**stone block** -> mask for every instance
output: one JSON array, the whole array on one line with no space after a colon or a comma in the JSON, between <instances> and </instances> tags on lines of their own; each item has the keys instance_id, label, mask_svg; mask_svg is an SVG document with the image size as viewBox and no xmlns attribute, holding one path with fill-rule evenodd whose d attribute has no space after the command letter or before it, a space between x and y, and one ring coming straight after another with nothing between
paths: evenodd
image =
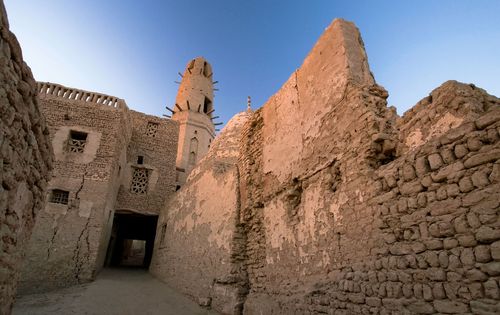
<instances>
[{"instance_id":1,"label":"stone block","mask_svg":"<svg viewBox=\"0 0 500 315\"><path fill-rule=\"evenodd\" d=\"M434 314L435 312L433 305L430 303L421 301L418 301L411 303L405 307L413 314Z\"/></svg>"},{"instance_id":2,"label":"stone block","mask_svg":"<svg viewBox=\"0 0 500 315\"><path fill-rule=\"evenodd\" d=\"M500 274L500 262L496 261L495 262L491 262L484 264L480 266L481 271L482 271L491 276L499 276Z\"/></svg>"},{"instance_id":3,"label":"stone block","mask_svg":"<svg viewBox=\"0 0 500 315\"><path fill-rule=\"evenodd\" d=\"M431 170L436 170L440 168L443 164L443 161L441 157L438 153L435 153L428 156L428 158L429 166Z\"/></svg>"},{"instance_id":4,"label":"stone block","mask_svg":"<svg viewBox=\"0 0 500 315\"><path fill-rule=\"evenodd\" d=\"M493 110L482 116L475 121L475 124L478 129L483 129L488 126L500 120L500 110Z\"/></svg>"},{"instance_id":5,"label":"stone block","mask_svg":"<svg viewBox=\"0 0 500 315\"><path fill-rule=\"evenodd\" d=\"M418 177L421 177L430 171L429 163L425 157L418 157L415 162L415 170Z\"/></svg>"},{"instance_id":6,"label":"stone block","mask_svg":"<svg viewBox=\"0 0 500 315\"><path fill-rule=\"evenodd\" d=\"M490 301L480 301L474 300L470 302L470 304L471 310L473 314L484 315L498 315L500 312L500 303L495 302L491 303Z\"/></svg>"},{"instance_id":7,"label":"stone block","mask_svg":"<svg viewBox=\"0 0 500 315\"><path fill-rule=\"evenodd\" d=\"M434 300L433 304L436 310L437 311L441 313L448 314L457 314L466 313L470 310L467 304L458 301L446 300Z\"/></svg>"},{"instance_id":8,"label":"stone block","mask_svg":"<svg viewBox=\"0 0 500 315\"><path fill-rule=\"evenodd\" d=\"M482 263L487 263L487 262L491 261L492 257L491 258L490 247L487 245L479 245L474 248L474 253L476 261Z\"/></svg>"},{"instance_id":9,"label":"stone block","mask_svg":"<svg viewBox=\"0 0 500 315\"><path fill-rule=\"evenodd\" d=\"M500 239L500 229L496 229L491 227L485 226L481 226L481 227L477 229L475 236L476 240L482 243L491 243Z\"/></svg>"},{"instance_id":10,"label":"stone block","mask_svg":"<svg viewBox=\"0 0 500 315\"><path fill-rule=\"evenodd\" d=\"M495 260L500 261L500 241L496 241L492 243L490 249L492 258Z\"/></svg>"},{"instance_id":11,"label":"stone block","mask_svg":"<svg viewBox=\"0 0 500 315\"><path fill-rule=\"evenodd\" d=\"M456 157L460 159L461 158L467 155L469 151L468 150L465 145L459 144L455 146L454 151Z\"/></svg>"},{"instance_id":12,"label":"stone block","mask_svg":"<svg viewBox=\"0 0 500 315\"><path fill-rule=\"evenodd\" d=\"M500 159L500 149L493 149L493 150L483 153L479 153L472 156L466 160L465 159L464 166L467 168L471 168L480 165L495 161L499 159Z\"/></svg>"},{"instance_id":13,"label":"stone block","mask_svg":"<svg viewBox=\"0 0 500 315\"><path fill-rule=\"evenodd\" d=\"M472 182L475 187L482 188L488 185L489 184L489 180L487 175L485 171L481 170L474 172L471 177Z\"/></svg>"},{"instance_id":14,"label":"stone block","mask_svg":"<svg viewBox=\"0 0 500 315\"><path fill-rule=\"evenodd\" d=\"M487 281L483 283L484 293L485 297L488 298L496 300L499 300L500 298L500 293L497 282L495 279L488 279Z\"/></svg>"},{"instance_id":15,"label":"stone block","mask_svg":"<svg viewBox=\"0 0 500 315\"><path fill-rule=\"evenodd\" d=\"M469 280L474 282L479 281L484 281L488 279L488 276L483 272L478 269L470 269L465 272L465 277Z\"/></svg>"},{"instance_id":16,"label":"stone block","mask_svg":"<svg viewBox=\"0 0 500 315\"><path fill-rule=\"evenodd\" d=\"M467 176L462 178L459 181L459 188L462 193L466 193L472 191L474 188L474 186L470 177Z\"/></svg>"}]
</instances>

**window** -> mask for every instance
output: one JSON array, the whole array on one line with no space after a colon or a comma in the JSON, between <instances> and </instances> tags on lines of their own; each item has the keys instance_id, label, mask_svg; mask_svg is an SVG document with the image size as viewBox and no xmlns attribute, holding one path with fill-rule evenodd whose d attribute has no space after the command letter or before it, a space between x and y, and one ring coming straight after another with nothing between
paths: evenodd
<instances>
[{"instance_id":1,"label":"window","mask_svg":"<svg viewBox=\"0 0 500 315\"><path fill-rule=\"evenodd\" d=\"M211 109L212 102L211 101L209 98L205 97L204 102L203 112L206 113L208 113Z\"/></svg>"},{"instance_id":2,"label":"window","mask_svg":"<svg viewBox=\"0 0 500 315\"><path fill-rule=\"evenodd\" d=\"M142 165L144 162L144 157L142 156L138 156L137 159L137 163L138 165Z\"/></svg>"},{"instance_id":3,"label":"window","mask_svg":"<svg viewBox=\"0 0 500 315\"><path fill-rule=\"evenodd\" d=\"M70 135L68 141L68 150L69 152L78 153L83 153L86 144L87 138L87 133L70 130Z\"/></svg>"},{"instance_id":4,"label":"window","mask_svg":"<svg viewBox=\"0 0 500 315\"><path fill-rule=\"evenodd\" d=\"M49 202L54 203L63 204L67 205L68 203L69 196L69 192L67 191L55 189L53 190L52 191L50 197Z\"/></svg>"},{"instance_id":5,"label":"window","mask_svg":"<svg viewBox=\"0 0 500 315\"><path fill-rule=\"evenodd\" d=\"M151 137L156 137L158 129L159 124L157 123L152 122L148 122L146 131L146 135L150 136Z\"/></svg>"},{"instance_id":6,"label":"window","mask_svg":"<svg viewBox=\"0 0 500 315\"><path fill-rule=\"evenodd\" d=\"M204 62L203 73L204 76L208 78L211 74L211 70L209 64L208 66L207 62Z\"/></svg>"},{"instance_id":7,"label":"window","mask_svg":"<svg viewBox=\"0 0 500 315\"><path fill-rule=\"evenodd\" d=\"M133 168L133 173L131 187L130 189L132 193L141 194L145 194L147 193L148 183L148 170L143 168Z\"/></svg>"}]
</instances>

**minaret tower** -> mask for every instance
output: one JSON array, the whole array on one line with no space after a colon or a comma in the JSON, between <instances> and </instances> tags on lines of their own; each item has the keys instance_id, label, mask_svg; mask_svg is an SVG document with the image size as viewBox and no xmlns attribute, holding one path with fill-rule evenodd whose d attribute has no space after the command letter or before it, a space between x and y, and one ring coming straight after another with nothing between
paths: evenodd
<instances>
[{"instance_id":1,"label":"minaret tower","mask_svg":"<svg viewBox=\"0 0 500 315\"><path fill-rule=\"evenodd\" d=\"M176 162L177 170L177 183L178 187L184 183L189 173L200 159L207 153L211 143L215 136L215 126L212 119L218 118L212 116L214 109L213 104L214 98L213 75L212 69L209 63L202 57L197 57L188 63L181 80L173 110L168 108L172 113L172 119L179 122L179 127L178 149Z\"/></svg>"}]
</instances>

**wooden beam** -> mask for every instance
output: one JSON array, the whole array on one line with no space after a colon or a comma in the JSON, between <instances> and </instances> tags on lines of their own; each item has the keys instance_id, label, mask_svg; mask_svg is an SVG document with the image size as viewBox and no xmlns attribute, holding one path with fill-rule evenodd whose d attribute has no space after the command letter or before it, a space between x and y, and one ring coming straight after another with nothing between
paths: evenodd
<instances>
[{"instance_id":1,"label":"wooden beam","mask_svg":"<svg viewBox=\"0 0 500 315\"><path fill-rule=\"evenodd\" d=\"M166 109L172 113L174 113L174 110L170 108L167 106L166 105Z\"/></svg>"},{"instance_id":2,"label":"wooden beam","mask_svg":"<svg viewBox=\"0 0 500 315\"><path fill-rule=\"evenodd\" d=\"M198 107L198 112L201 112L201 103Z\"/></svg>"},{"instance_id":3,"label":"wooden beam","mask_svg":"<svg viewBox=\"0 0 500 315\"><path fill-rule=\"evenodd\" d=\"M209 119L214 120L221 117L219 116L215 116Z\"/></svg>"},{"instance_id":4,"label":"wooden beam","mask_svg":"<svg viewBox=\"0 0 500 315\"><path fill-rule=\"evenodd\" d=\"M186 100L187 104L188 110L190 110L190 104L188 100Z\"/></svg>"},{"instance_id":5,"label":"wooden beam","mask_svg":"<svg viewBox=\"0 0 500 315\"><path fill-rule=\"evenodd\" d=\"M208 115L209 115L215 111L215 109L210 110L207 114Z\"/></svg>"},{"instance_id":6,"label":"wooden beam","mask_svg":"<svg viewBox=\"0 0 500 315\"><path fill-rule=\"evenodd\" d=\"M178 73L181 78L183 78L183 76L179 71Z\"/></svg>"},{"instance_id":7,"label":"wooden beam","mask_svg":"<svg viewBox=\"0 0 500 315\"><path fill-rule=\"evenodd\" d=\"M223 122L218 122L220 123L214 123L214 126L223 125Z\"/></svg>"},{"instance_id":8,"label":"wooden beam","mask_svg":"<svg viewBox=\"0 0 500 315\"><path fill-rule=\"evenodd\" d=\"M175 108L176 106L177 108L180 112L182 112L182 108L177 104L175 104Z\"/></svg>"},{"instance_id":9,"label":"wooden beam","mask_svg":"<svg viewBox=\"0 0 500 315\"><path fill-rule=\"evenodd\" d=\"M169 115L163 114L162 116L167 118L171 118L171 116Z\"/></svg>"}]
</instances>

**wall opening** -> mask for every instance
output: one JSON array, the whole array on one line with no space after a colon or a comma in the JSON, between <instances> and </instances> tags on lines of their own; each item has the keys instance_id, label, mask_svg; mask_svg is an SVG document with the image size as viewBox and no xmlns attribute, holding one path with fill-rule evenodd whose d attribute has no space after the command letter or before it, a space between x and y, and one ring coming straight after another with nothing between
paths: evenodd
<instances>
[{"instance_id":1,"label":"wall opening","mask_svg":"<svg viewBox=\"0 0 500 315\"><path fill-rule=\"evenodd\" d=\"M137 158L137 163L138 165L142 165L144 162L144 157L139 155Z\"/></svg>"},{"instance_id":2,"label":"wall opening","mask_svg":"<svg viewBox=\"0 0 500 315\"><path fill-rule=\"evenodd\" d=\"M87 140L87 133L71 130L69 135L68 144L68 152L79 153L83 153L84 151Z\"/></svg>"},{"instance_id":3,"label":"wall opening","mask_svg":"<svg viewBox=\"0 0 500 315\"><path fill-rule=\"evenodd\" d=\"M106 267L122 267L149 268L153 252L158 216L147 215L125 212L116 212L114 218L112 232L107 251L106 263Z\"/></svg>"},{"instance_id":4,"label":"wall opening","mask_svg":"<svg viewBox=\"0 0 500 315\"><path fill-rule=\"evenodd\" d=\"M53 189L55 190L52 190L50 195L49 202L52 203L64 204L66 205L68 204L69 196L69 192L67 191L57 189Z\"/></svg>"},{"instance_id":5,"label":"wall opening","mask_svg":"<svg viewBox=\"0 0 500 315\"><path fill-rule=\"evenodd\" d=\"M209 112L210 110L211 112L212 106L212 102L209 98L205 97L204 102L203 111L205 114Z\"/></svg>"}]
</instances>

